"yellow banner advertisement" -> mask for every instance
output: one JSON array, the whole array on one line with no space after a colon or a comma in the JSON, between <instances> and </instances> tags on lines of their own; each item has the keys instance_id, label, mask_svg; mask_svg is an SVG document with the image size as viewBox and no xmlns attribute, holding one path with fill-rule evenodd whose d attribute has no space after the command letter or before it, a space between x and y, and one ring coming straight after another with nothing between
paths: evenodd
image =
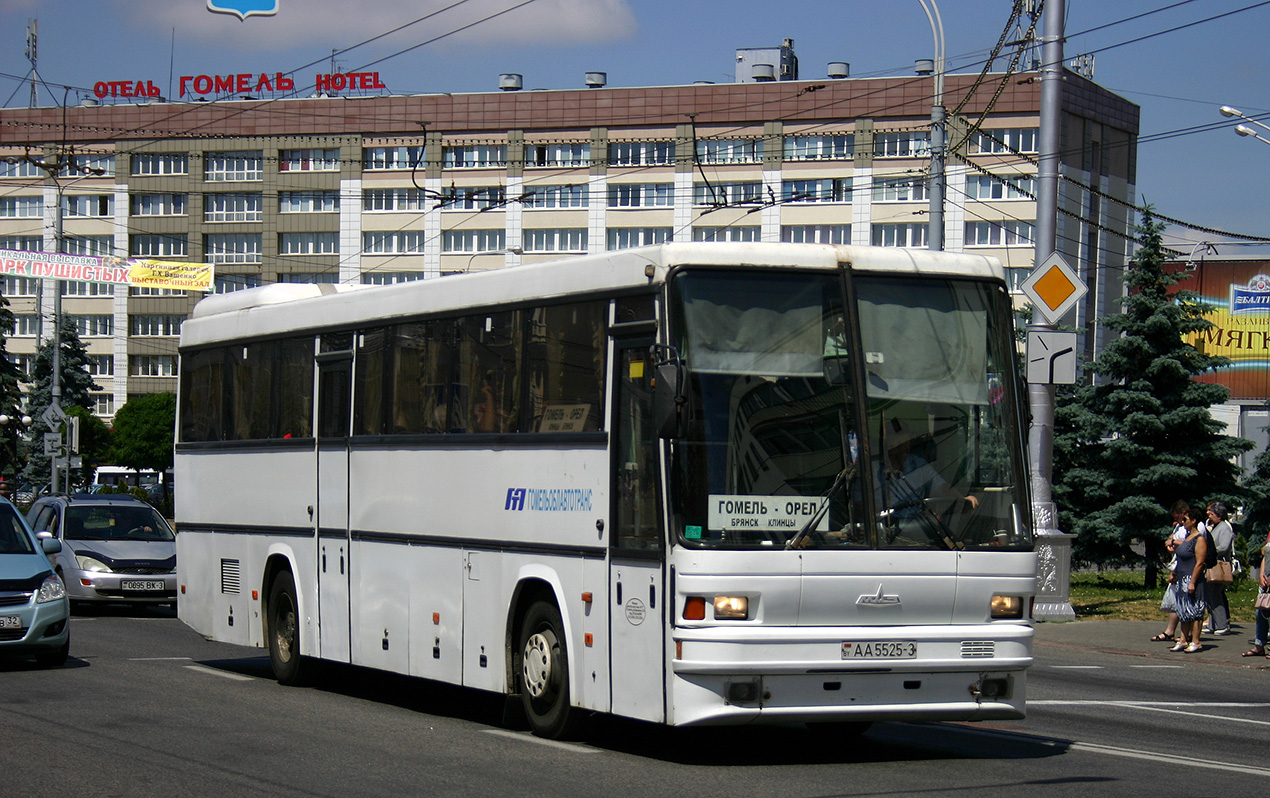
<instances>
[{"instance_id":1,"label":"yellow banner advertisement","mask_svg":"<svg viewBox=\"0 0 1270 798\"><path fill-rule=\"evenodd\" d=\"M39 279L49 279L151 287L187 291L211 291L214 269L212 264L142 259L125 259L108 256L96 256L9 250L0 249L0 275L11 275Z\"/></svg>"}]
</instances>

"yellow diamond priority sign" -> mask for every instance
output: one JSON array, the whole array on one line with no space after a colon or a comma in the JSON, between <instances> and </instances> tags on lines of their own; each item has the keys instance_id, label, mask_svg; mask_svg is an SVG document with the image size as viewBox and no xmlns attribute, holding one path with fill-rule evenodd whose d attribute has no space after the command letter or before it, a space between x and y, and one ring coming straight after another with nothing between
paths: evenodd
<instances>
[{"instance_id":1,"label":"yellow diamond priority sign","mask_svg":"<svg viewBox=\"0 0 1270 798\"><path fill-rule=\"evenodd\" d=\"M1052 324L1057 323L1087 293L1087 286L1063 259L1058 253L1053 253L1038 267L1029 276L1021 285L1021 289L1032 302L1035 308Z\"/></svg>"}]
</instances>

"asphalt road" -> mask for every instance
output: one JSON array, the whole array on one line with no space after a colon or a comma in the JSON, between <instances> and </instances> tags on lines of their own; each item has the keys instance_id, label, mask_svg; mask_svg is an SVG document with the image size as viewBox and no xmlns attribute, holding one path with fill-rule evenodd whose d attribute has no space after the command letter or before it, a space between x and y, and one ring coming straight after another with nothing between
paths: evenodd
<instances>
[{"instance_id":1,"label":"asphalt road","mask_svg":"<svg viewBox=\"0 0 1270 798\"><path fill-rule=\"evenodd\" d=\"M316 687L287 688L276 685L261 651L206 642L164 610L107 609L72 619L72 659L65 668L45 671L24 663L0 662L0 796L321 796L378 795L481 796L771 796L1021 794L1034 798L1089 795L1255 794L1270 774L1264 755L1270 738L1270 660L1247 667L1232 658L1176 659L1142 641L1153 631L1148 624L1097 627L1097 641L1075 635L1080 625L1038 631L1037 665L1030 673L1029 718L1006 725L880 723L861 739L840 739L794 727L739 729L668 729L612 719L594 721L582 742L554 743L501 727L502 701L481 693L354 668L328 666Z\"/></svg>"}]
</instances>

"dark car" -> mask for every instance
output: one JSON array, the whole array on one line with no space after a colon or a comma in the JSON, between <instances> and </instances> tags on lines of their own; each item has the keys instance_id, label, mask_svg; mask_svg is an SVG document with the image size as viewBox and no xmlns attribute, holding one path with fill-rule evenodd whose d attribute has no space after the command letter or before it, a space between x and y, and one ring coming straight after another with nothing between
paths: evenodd
<instances>
[{"instance_id":1,"label":"dark car","mask_svg":"<svg viewBox=\"0 0 1270 798\"><path fill-rule=\"evenodd\" d=\"M54 573L48 558L62 548L56 539L37 539L14 506L7 500L0 498L0 656L34 656L41 665L56 666L66 662L70 645L68 601L62 580Z\"/></svg>"},{"instance_id":2,"label":"dark car","mask_svg":"<svg viewBox=\"0 0 1270 798\"><path fill-rule=\"evenodd\" d=\"M62 550L51 558L55 569L62 578L72 602L176 603L176 557L175 534L164 518L150 504L126 494L73 494L43 496L36 500L27 513L27 521L36 531L48 531L62 542Z\"/></svg>"}]
</instances>

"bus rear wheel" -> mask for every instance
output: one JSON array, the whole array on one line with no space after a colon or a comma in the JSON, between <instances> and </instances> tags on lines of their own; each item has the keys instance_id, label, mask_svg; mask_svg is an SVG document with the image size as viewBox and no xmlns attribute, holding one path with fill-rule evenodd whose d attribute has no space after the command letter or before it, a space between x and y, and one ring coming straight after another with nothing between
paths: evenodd
<instances>
[{"instance_id":1,"label":"bus rear wheel","mask_svg":"<svg viewBox=\"0 0 1270 798\"><path fill-rule=\"evenodd\" d=\"M268 623L268 646L271 665L278 682L284 685L300 684L305 671L300 654L300 637L298 605L293 575L288 571L283 571L277 575L272 584L269 594Z\"/></svg>"},{"instance_id":2,"label":"bus rear wheel","mask_svg":"<svg viewBox=\"0 0 1270 798\"><path fill-rule=\"evenodd\" d=\"M568 653L560 614L555 605L544 601L537 601L530 606L523 619L518 650L518 678L523 708L535 735L550 739L558 739L565 736L572 726L576 713L571 709L568 670Z\"/></svg>"}]
</instances>

